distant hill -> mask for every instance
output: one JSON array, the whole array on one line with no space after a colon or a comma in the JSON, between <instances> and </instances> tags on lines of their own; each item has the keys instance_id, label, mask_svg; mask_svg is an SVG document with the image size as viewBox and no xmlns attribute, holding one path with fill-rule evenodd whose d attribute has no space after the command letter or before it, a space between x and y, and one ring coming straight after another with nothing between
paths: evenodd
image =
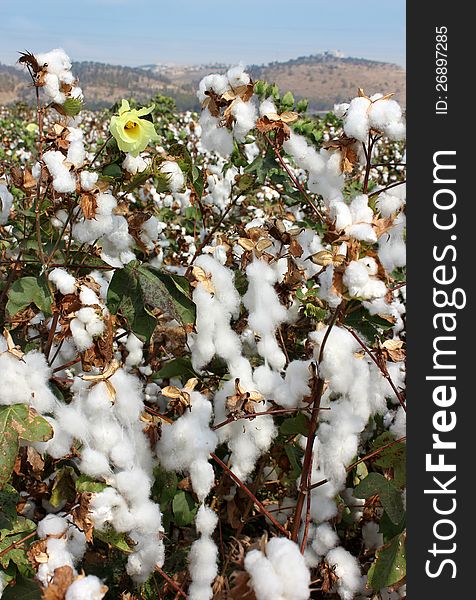
<instances>
[{"instance_id":1,"label":"distant hill","mask_svg":"<svg viewBox=\"0 0 476 600\"><path fill-rule=\"evenodd\" d=\"M249 70L254 79L262 79L277 83L282 91L292 90L296 98L309 98L311 110L326 110L332 108L334 103L344 101L356 95L359 86L370 94L377 92L395 92L397 100L405 105L405 70L397 65L357 58L345 58L332 53L323 53L265 65L250 65ZM72 66L85 93L86 105L90 108L108 107L115 101L125 97L133 97L144 102L157 93L174 97L179 110L199 109L195 93L198 83L203 76L212 72L224 72L229 65L217 64L180 66L172 65L146 65L134 68L91 62L77 62ZM17 68L0 64L0 105L9 104L18 100L33 102L33 96L27 73Z\"/></svg>"}]
</instances>

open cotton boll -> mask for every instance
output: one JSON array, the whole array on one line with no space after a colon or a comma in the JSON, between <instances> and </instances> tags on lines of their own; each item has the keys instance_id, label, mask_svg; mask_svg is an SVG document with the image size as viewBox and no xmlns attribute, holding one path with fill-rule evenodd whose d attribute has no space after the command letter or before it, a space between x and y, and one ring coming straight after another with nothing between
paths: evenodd
<instances>
[{"instance_id":1,"label":"open cotton boll","mask_svg":"<svg viewBox=\"0 0 476 600\"><path fill-rule=\"evenodd\" d=\"M235 122L233 128L233 135L237 141L242 142L251 129L253 129L255 125L257 117L257 111L256 106L252 101L244 102L241 99L237 98L231 112L235 119Z\"/></svg>"},{"instance_id":2,"label":"open cotton boll","mask_svg":"<svg viewBox=\"0 0 476 600\"><path fill-rule=\"evenodd\" d=\"M216 152L223 157L228 157L233 151L234 143L232 133L226 128L220 127L218 118L213 116L208 110L203 110L199 120L199 124L202 130L202 134L200 139L202 147L206 150Z\"/></svg>"},{"instance_id":3,"label":"open cotton boll","mask_svg":"<svg viewBox=\"0 0 476 600\"><path fill-rule=\"evenodd\" d=\"M125 362L128 367L133 367L138 365L142 362L143 356L143 342L132 333L131 332L127 338L125 346L128 353Z\"/></svg>"},{"instance_id":4,"label":"open cotton boll","mask_svg":"<svg viewBox=\"0 0 476 600\"><path fill-rule=\"evenodd\" d=\"M173 192L178 192L183 189L185 182L184 176L182 171L180 167L176 162L172 161L166 161L161 164L159 171L167 175L169 188Z\"/></svg>"},{"instance_id":5,"label":"open cotton boll","mask_svg":"<svg viewBox=\"0 0 476 600\"><path fill-rule=\"evenodd\" d=\"M0 183L0 225L4 225L8 222L9 214L13 204L13 195L9 191L5 184Z\"/></svg>"},{"instance_id":6,"label":"open cotton boll","mask_svg":"<svg viewBox=\"0 0 476 600\"><path fill-rule=\"evenodd\" d=\"M108 589L97 576L89 575L88 576L81 578L75 580L68 588L65 595L65 600L101 600L105 595Z\"/></svg>"},{"instance_id":7,"label":"open cotton boll","mask_svg":"<svg viewBox=\"0 0 476 600\"><path fill-rule=\"evenodd\" d=\"M119 472L115 477L115 485L118 490L129 502L133 503L148 498L151 484L151 478L145 471L139 468L133 468L135 469Z\"/></svg>"},{"instance_id":8,"label":"open cotton boll","mask_svg":"<svg viewBox=\"0 0 476 600\"><path fill-rule=\"evenodd\" d=\"M305 600L309 598L310 573L308 568L297 544L286 538L271 538L266 547L266 554L258 550L253 550L247 553L244 562L245 569L249 573L251 586L258 600Z\"/></svg>"},{"instance_id":9,"label":"open cotton boll","mask_svg":"<svg viewBox=\"0 0 476 600\"><path fill-rule=\"evenodd\" d=\"M188 558L189 562L189 570L192 580L188 593L190 600L210 600L213 596L212 584L218 572L217 561L217 557L218 551L215 543L209 536L203 535L192 544Z\"/></svg>"},{"instance_id":10,"label":"open cotton boll","mask_svg":"<svg viewBox=\"0 0 476 600\"><path fill-rule=\"evenodd\" d=\"M56 287L63 295L69 294L73 294L76 289L76 279L65 270L61 268L55 268L49 273L48 278Z\"/></svg>"},{"instance_id":11,"label":"open cotton boll","mask_svg":"<svg viewBox=\"0 0 476 600\"><path fill-rule=\"evenodd\" d=\"M350 103L344 118L343 127L347 136L355 138L359 141L366 143L368 141L369 123L369 118L368 114L371 103L369 99L364 97L356 97Z\"/></svg>"},{"instance_id":12,"label":"open cotton boll","mask_svg":"<svg viewBox=\"0 0 476 600\"><path fill-rule=\"evenodd\" d=\"M58 75L62 75L65 71L69 71L72 67L72 63L69 57L61 47L44 53L39 53L35 55L38 64L48 72Z\"/></svg>"},{"instance_id":13,"label":"open cotton boll","mask_svg":"<svg viewBox=\"0 0 476 600\"><path fill-rule=\"evenodd\" d=\"M383 217L389 217L394 213L401 209L404 206L406 197L406 185L404 184L381 193L377 196L376 203L377 208Z\"/></svg>"},{"instance_id":14,"label":"open cotton boll","mask_svg":"<svg viewBox=\"0 0 476 600\"><path fill-rule=\"evenodd\" d=\"M121 368L113 374L110 380L116 391L116 397L114 405L114 414L122 425L127 427L136 422L138 422L141 414L144 409L142 383L138 378Z\"/></svg>"},{"instance_id":15,"label":"open cotton boll","mask_svg":"<svg viewBox=\"0 0 476 600\"><path fill-rule=\"evenodd\" d=\"M101 257L105 262L114 267L120 268L135 259L135 255L132 249L134 242L133 238L129 233L128 221L121 215L113 215L111 222L111 229L106 236L101 239L102 250Z\"/></svg>"},{"instance_id":16,"label":"open cotton boll","mask_svg":"<svg viewBox=\"0 0 476 600\"><path fill-rule=\"evenodd\" d=\"M352 225L353 220L350 208L344 201L339 199L336 199L330 202L329 209L329 215L332 221L335 221L335 228L339 231L343 230Z\"/></svg>"},{"instance_id":17,"label":"open cotton boll","mask_svg":"<svg viewBox=\"0 0 476 600\"><path fill-rule=\"evenodd\" d=\"M58 536L63 535L66 531L68 527L68 523L66 519L62 517L53 514L49 514L43 519L38 523L36 534L40 539L45 538L48 536Z\"/></svg>"},{"instance_id":18,"label":"open cotton boll","mask_svg":"<svg viewBox=\"0 0 476 600\"><path fill-rule=\"evenodd\" d=\"M321 557L328 553L329 550L336 547L339 542L339 539L334 529L327 523L321 523L316 529L311 544L312 548L319 557Z\"/></svg>"},{"instance_id":19,"label":"open cotton boll","mask_svg":"<svg viewBox=\"0 0 476 600\"><path fill-rule=\"evenodd\" d=\"M83 166L85 160L86 154L83 141L84 135L80 128L72 127L68 127L69 132L66 139L70 142L69 148L68 149L66 161L71 164L76 168Z\"/></svg>"},{"instance_id":20,"label":"open cotton boll","mask_svg":"<svg viewBox=\"0 0 476 600\"><path fill-rule=\"evenodd\" d=\"M400 105L395 100L389 99L380 99L372 103L368 113L370 126L375 129L380 130L384 130L393 123L401 122L402 116L402 111Z\"/></svg>"},{"instance_id":21,"label":"open cotton boll","mask_svg":"<svg viewBox=\"0 0 476 600\"><path fill-rule=\"evenodd\" d=\"M81 460L79 464L79 467L82 472L92 477L107 477L111 471L108 460L104 454L91 448L83 448L81 455Z\"/></svg>"},{"instance_id":22,"label":"open cotton boll","mask_svg":"<svg viewBox=\"0 0 476 600\"><path fill-rule=\"evenodd\" d=\"M79 352L83 352L89 348L93 345L93 337L87 331L84 324L77 318L75 318L70 321L70 328L73 339L76 346Z\"/></svg>"},{"instance_id":23,"label":"open cotton boll","mask_svg":"<svg viewBox=\"0 0 476 600\"><path fill-rule=\"evenodd\" d=\"M203 535L207 535L210 536L216 528L218 521L218 517L216 513L210 508L203 504L199 507L195 521L196 530Z\"/></svg>"},{"instance_id":24,"label":"open cotton boll","mask_svg":"<svg viewBox=\"0 0 476 600\"><path fill-rule=\"evenodd\" d=\"M261 102L261 103L259 107L259 112L260 116L263 116L271 113L275 113L277 112L275 104L272 98L270 97ZM293 136L293 133L291 133L291 136Z\"/></svg>"},{"instance_id":25,"label":"open cotton boll","mask_svg":"<svg viewBox=\"0 0 476 600\"><path fill-rule=\"evenodd\" d=\"M83 191L91 191L96 185L98 178L98 173L90 171L83 170L80 174L80 184Z\"/></svg>"},{"instance_id":26,"label":"open cotton boll","mask_svg":"<svg viewBox=\"0 0 476 600\"><path fill-rule=\"evenodd\" d=\"M343 282L347 288L350 296L357 297L364 299L371 299L385 296L387 289L385 283L373 277L376 264L374 260L369 258L367 259L364 258L357 261L352 261L347 267L344 273Z\"/></svg>"},{"instance_id":27,"label":"open cotton boll","mask_svg":"<svg viewBox=\"0 0 476 600\"><path fill-rule=\"evenodd\" d=\"M76 188L76 179L65 165L65 157L60 151L50 151L43 153L43 160L50 174L53 178L53 187L57 192L62 193L74 192Z\"/></svg>"},{"instance_id":28,"label":"open cotton boll","mask_svg":"<svg viewBox=\"0 0 476 600\"><path fill-rule=\"evenodd\" d=\"M349 103L341 103L339 104L335 104L333 108L333 111L335 115L339 118L343 118L349 108Z\"/></svg>"},{"instance_id":29,"label":"open cotton boll","mask_svg":"<svg viewBox=\"0 0 476 600\"><path fill-rule=\"evenodd\" d=\"M364 584L361 574L360 566L356 558L351 555L348 551L341 547L337 547L329 551L325 558L328 564L334 568L334 572L338 576L337 591L342 600L352 600L357 592L361 591Z\"/></svg>"},{"instance_id":30,"label":"open cotton boll","mask_svg":"<svg viewBox=\"0 0 476 600\"><path fill-rule=\"evenodd\" d=\"M221 95L226 92L229 88L229 81L227 76L218 74L211 74L206 76L201 80L199 84L199 88L197 92L197 97L202 104L207 97L208 97L205 92L212 90L217 94Z\"/></svg>"},{"instance_id":31,"label":"open cotton boll","mask_svg":"<svg viewBox=\"0 0 476 600\"><path fill-rule=\"evenodd\" d=\"M369 521L371 522L364 523L362 527L362 535L365 547L370 550L376 549L381 547L384 543L383 539L383 535L379 531L379 524L373 521Z\"/></svg>"},{"instance_id":32,"label":"open cotton boll","mask_svg":"<svg viewBox=\"0 0 476 600\"><path fill-rule=\"evenodd\" d=\"M132 175L143 172L149 165L147 161L140 155L134 156L128 153L122 163L122 168Z\"/></svg>"},{"instance_id":33,"label":"open cotton boll","mask_svg":"<svg viewBox=\"0 0 476 600\"><path fill-rule=\"evenodd\" d=\"M247 85L250 81L250 76L244 71L244 67L241 63L239 65L232 67L227 71L226 75L228 79L229 84L232 88L236 88L243 85Z\"/></svg>"}]
</instances>

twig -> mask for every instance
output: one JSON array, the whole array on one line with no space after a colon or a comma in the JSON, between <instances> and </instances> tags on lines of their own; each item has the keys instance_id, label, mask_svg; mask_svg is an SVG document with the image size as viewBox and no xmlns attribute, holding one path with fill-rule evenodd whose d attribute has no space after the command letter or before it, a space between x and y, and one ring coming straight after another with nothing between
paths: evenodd
<instances>
[{"instance_id":1,"label":"twig","mask_svg":"<svg viewBox=\"0 0 476 600\"><path fill-rule=\"evenodd\" d=\"M243 415L235 416L232 415L225 420L211 427L211 429L215 430L227 425L228 424L243 419L253 419L258 416L271 415L284 414L297 412L301 409L297 408L293 408L291 409L273 409L268 411L258 412ZM304 410L309 410L308 408Z\"/></svg>"},{"instance_id":2,"label":"twig","mask_svg":"<svg viewBox=\"0 0 476 600\"><path fill-rule=\"evenodd\" d=\"M386 187L373 192L368 195L368 198L371 198L384 192L390 189L406 183L406 178L402 180L394 183L387 186Z\"/></svg>"},{"instance_id":3,"label":"twig","mask_svg":"<svg viewBox=\"0 0 476 600\"><path fill-rule=\"evenodd\" d=\"M236 484L251 498L258 509L263 515L267 517L280 532L287 537L289 537L289 533L273 516L256 497L251 491L233 472L213 451L210 455L227 473Z\"/></svg>"},{"instance_id":4,"label":"twig","mask_svg":"<svg viewBox=\"0 0 476 600\"><path fill-rule=\"evenodd\" d=\"M180 588L178 584L171 579L162 569L162 568L157 565L156 565L155 569L167 582L174 590L184 598L187 600L189 600L189 598L187 594Z\"/></svg>"},{"instance_id":5,"label":"twig","mask_svg":"<svg viewBox=\"0 0 476 600\"><path fill-rule=\"evenodd\" d=\"M374 451L366 455L353 463L346 468L346 472L350 472L354 467L363 462L380 454L384 450L392 446L402 442L406 440L406 436L403 436L385 445L380 447ZM324 479L312 485L308 488L311 490L321 486L328 482L328 479Z\"/></svg>"},{"instance_id":6,"label":"twig","mask_svg":"<svg viewBox=\"0 0 476 600\"><path fill-rule=\"evenodd\" d=\"M36 535L36 529L35 531L22 538L11 544L0 552L0 557L2 557L10 552L10 551L15 549L19 547L26 541L27 541L32 538Z\"/></svg>"},{"instance_id":7,"label":"twig","mask_svg":"<svg viewBox=\"0 0 476 600\"><path fill-rule=\"evenodd\" d=\"M397 389L386 367L377 360L366 345L352 329L345 325L342 326L356 339L359 344L377 366L381 372L384 378L388 381L398 400L404 411L406 412L406 405L402 395Z\"/></svg>"},{"instance_id":8,"label":"twig","mask_svg":"<svg viewBox=\"0 0 476 600\"><path fill-rule=\"evenodd\" d=\"M283 169L284 169L295 186L312 208L321 221L324 222L324 218L323 216L317 207L313 202L303 187L286 164L284 160L279 151L272 142L268 134L263 132L265 138L272 148L275 154L275 155Z\"/></svg>"},{"instance_id":9,"label":"twig","mask_svg":"<svg viewBox=\"0 0 476 600\"><path fill-rule=\"evenodd\" d=\"M312 467L313 449L317 428L321 400L324 389L324 378L319 375L316 386L313 391L313 407L309 426L309 430L303 463L300 486L293 522L292 540L296 542L298 538L302 512L304 505L305 498L308 493L308 477ZM329 335L345 306L345 300L343 300L336 309L322 341L318 359L319 365L322 360L324 351Z\"/></svg>"}]
</instances>

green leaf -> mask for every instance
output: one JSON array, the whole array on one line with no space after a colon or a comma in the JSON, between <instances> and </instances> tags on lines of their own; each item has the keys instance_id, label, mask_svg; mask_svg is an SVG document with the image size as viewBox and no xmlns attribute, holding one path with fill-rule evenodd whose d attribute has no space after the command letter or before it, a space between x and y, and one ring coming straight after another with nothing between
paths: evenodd
<instances>
[{"instance_id":1,"label":"green leaf","mask_svg":"<svg viewBox=\"0 0 476 600\"><path fill-rule=\"evenodd\" d=\"M13 405L0 407L0 488L9 480L19 449L19 440L42 442L46 441L53 436L53 430L50 424L42 417L38 415L26 405L22 404L17 404Z\"/></svg>"},{"instance_id":2,"label":"green leaf","mask_svg":"<svg viewBox=\"0 0 476 600\"><path fill-rule=\"evenodd\" d=\"M39 585L35 580L27 578L19 574L16 578L15 584L7 586L4 591L2 596L2 600L41 600L42 596Z\"/></svg>"},{"instance_id":3,"label":"green leaf","mask_svg":"<svg viewBox=\"0 0 476 600\"><path fill-rule=\"evenodd\" d=\"M104 531L100 531L95 529L93 533L94 537L109 545L122 551L128 553L132 552L132 548L127 541L124 533L117 533L114 529L110 528Z\"/></svg>"},{"instance_id":4,"label":"green leaf","mask_svg":"<svg viewBox=\"0 0 476 600\"><path fill-rule=\"evenodd\" d=\"M295 416L287 419L282 423L279 429L280 433L284 435L291 435L300 434L308 437L309 431L309 419L302 413L300 413Z\"/></svg>"},{"instance_id":5,"label":"green leaf","mask_svg":"<svg viewBox=\"0 0 476 600\"><path fill-rule=\"evenodd\" d=\"M180 322L184 324L194 324L196 315L196 308L194 303L190 297L190 285L188 281L185 277L173 274L167 273L151 267L148 268L142 267L139 269L141 278L141 284L146 300L155 308L159 308L175 317ZM146 279L151 286L150 289L145 283ZM151 274L155 279L150 279ZM142 278L145 274L147 279Z\"/></svg>"},{"instance_id":6,"label":"green leaf","mask_svg":"<svg viewBox=\"0 0 476 600\"><path fill-rule=\"evenodd\" d=\"M405 528L406 524L406 515L404 512L399 524L394 524L389 517L386 511L384 511L380 519L379 526L379 532L383 535L385 543L386 542L402 532Z\"/></svg>"},{"instance_id":7,"label":"green leaf","mask_svg":"<svg viewBox=\"0 0 476 600\"><path fill-rule=\"evenodd\" d=\"M75 499L76 495L75 477L76 477L74 469L69 466L65 466L56 471L55 479L51 491L50 503L55 507L58 507L66 501L71 501Z\"/></svg>"},{"instance_id":8,"label":"green leaf","mask_svg":"<svg viewBox=\"0 0 476 600\"><path fill-rule=\"evenodd\" d=\"M186 526L192 523L198 510L190 494L181 490L175 494L172 504L172 508L176 525L180 527Z\"/></svg>"},{"instance_id":9,"label":"green leaf","mask_svg":"<svg viewBox=\"0 0 476 600\"><path fill-rule=\"evenodd\" d=\"M153 375L153 379L168 379L178 377L185 383L189 379L197 376L188 357L178 357L165 364L158 372Z\"/></svg>"},{"instance_id":10,"label":"green leaf","mask_svg":"<svg viewBox=\"0 0 476 600\"><path fill-rule=\"evenodd\" d=\"M293 108L294 106L294 98L293 94L289 91L284 94L284 95L281 99L281 106L283 110L289 110Z\"/></svg>"},{"instance_id":11,"label":"green leaf","mask_svg":"<svg viewBox=\"0 0 476 600\"><path fill-rule=\"evenodd\" d=\"M121 167L116 163L111 163L109 164L104 166L102 170L102 175L105 177L110 177L114 179L121 179L123 175L123 173Z\"/></svg>"},{"instance_id":12,"label":"green leaf","mask_svg":"<svg viewBox=\"0 0 476 600\"><path fill-rule=\"evenodd\" d=\"M378 550L376 554L376 559L368 573L368 582L372 589L378 591L384 588L395 584L402 580L406 575L406 535L403 533L394 538L387 544Z\"/></svg>"},{"instance_id":13,"label":"green leaf","mask_svg":"<svg viewBox=\"0 0 476 600\"><path fill-rule=\"evenodd\" d=\"M158 466L154 471L155 480L152 489L152 494L157 500L161 507L162 512L165 507L172 501L177 491L178 477L174 471L168 471Z\"/></svg>"},{"instance_id":14,"label":"green leaf","mask_svg":"<svg viewBox=\"0 0 476 600\"><path fill-rule=\"evenodd\" d=\"M80 99L71 97L66 99L66 101L62 104L62 108L66 115L72 117L77 116L83 107L83 103Z\"/></svg>"},{"instance_id":15,"label":"green leaf","mask_svg":"<svg viewBox=\"0 0 476 600\"><path fill-rule=\"evenodd\" d=\"M401 489L406 485L406 445L403 441L382 450L374 462L375 465L384 469L393 468L394 477L393 481L396 486ZM395 441L395 437L390 432L385 432L373 441L371 449L375 450L390 443Z\"/></svg>"},{"instance_id":16,"label":"green leaf","mask_svg":"<svg viewBox=\"0 0 476 600\"><path fill-rule=\"evenodd\" d=\"M7 484L0 491L0 529L8 529L12 528L14 522L17 518L16 504L20 499L19 493L11 485Z\"/></svg>"},{"instance_id":17,"label":"green leaf","mask_svg":"<svg viewBox=\"0 0 476 600\"><path fill-rule=\"evenodd\" d=\"M299 113L304 113L307 111L308 107L308 100L306 99L302 99L298 101L296 105L296 111Z\"/></svg>"},{"instance_id":18,"label":"green leaf","mask_svg":"<svg viewBox=\"0 0 476 600\"><path fill-rule=\"evenodd\" d=\"M375 495L379 496L383 507L387 513L392 522L396 524L400 523L404 511L401 493L392 482L387 480L385 477L378 473L370 473L354 490L353 494L357 498L367 499Z\"/></svg>"},{"instance_id":19,"label":"green leaf","mask_svg":"<svg viewBox=\"0 0 476 600\"><path fill-rule=\"evenodd\" d=\"M34 532L37 526L31 521L22 517L18 517L9 529L2 529L0 532L0 553L10 547L14 542L18 542L30 533ZM20 547L14 547L4 554L0 556L0 565L6 569L11 561L19 566L28 566L28 560L26 554L26 549L25 545Z\"/></svg>"},{"instance_id":20,"label":"green leaf","mask_svg":"<svg viewBox=\"0 0 476 600\"><path fill-rule=\"evenodd\" d=\"M77 492L80 493L89 492L94 493L98 493L104 490L107 486L107 484L95 481L85 475L81 475L76 479L75 486Z\"/></svg>"},{"instance_id":21,"label":"green leaf","mask_svg":"<svg viewBox=\"0 0 476 600\"><path fill-rule=\"evenodd\" d=\"M10 288L8 292L8 301L6 307L8 314L12 317L19 312L33 303L42 311L47 315L51 315L51 309L52 297L44 275L37 277L24 277L15 281Z\"/></svg>"}]
</instances>

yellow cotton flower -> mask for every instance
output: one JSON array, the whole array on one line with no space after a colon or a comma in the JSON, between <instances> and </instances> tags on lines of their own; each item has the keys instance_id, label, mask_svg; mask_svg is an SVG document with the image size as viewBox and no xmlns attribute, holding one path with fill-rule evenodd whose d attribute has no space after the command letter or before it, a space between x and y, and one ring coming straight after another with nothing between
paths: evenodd
<instances>
[{"instance_id":1,"label":"yellow cotton flower","mask_svg":"<svg viewBox=\"0 0 476 600\"><path fill-rule=\"evenodd\" d=\"M153 123L141 117L151 113L154 107L153 105L147 108L138 109L131 109L128 101L123 100L119 111L119 115L112 116L109 128L110 132L116 140L120 150L130 153L133 156L137 156L139 152L143 151L150 142L158 139Z\"/></svg>"}]
</instances>

